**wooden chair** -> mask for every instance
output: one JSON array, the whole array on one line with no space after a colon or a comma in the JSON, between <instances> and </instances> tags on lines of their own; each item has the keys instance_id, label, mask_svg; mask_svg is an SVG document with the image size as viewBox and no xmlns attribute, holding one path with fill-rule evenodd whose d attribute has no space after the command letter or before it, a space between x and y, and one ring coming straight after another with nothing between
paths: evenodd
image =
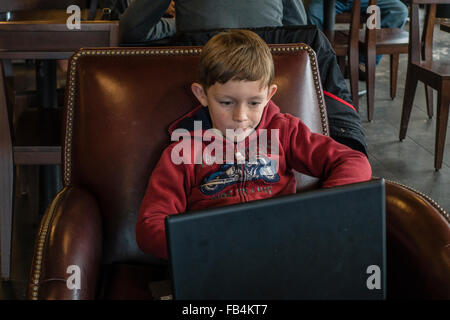
<instances>
[{"instance_id":1,"label":"wooden chair","mask_svg":"<svg viewBox=\"0 0 450 320\"><path fill-rule=\"evenodd\" d=\"M359 111L358 80L359 76L358 72L359 60L358 39L360 20L361 20L360 7L360 0L355 0L353 6L351 13L342 13L335 16L336 23L350 23L350 27L349 31L329 29L324 29L324 32L332 45L336 53L342 73L345 74L345 59L347 56L348 62L350 84L353 106Z\"/></svg>"},{"instance_id":2,"label":"wooden chair","mask_svg":"<svg viewBox=\"0 0 450 320\"><path fill-rule=\"evenodd\" d=\"M436 90L438 94L438 100L436 126L435 155L434 164L435 170L439 170L442 166L443 157L449 112L450 96L450 63L447 61L432 61L432 42L434 25L434 21L436 13L436 4L441 4L450 3L450 0L413 0L411 5L410 24L410 35L408 67L405 88L399 137L401 142L405 137L412 108L416 89L418 81L422 81L426 85ZM420 37L419 24L419 4L428 4L426 19L425 24L429 28L424 28L424 32L429 34ZM425 47L425 58L421 57L421 49Z\"/></svg>"},{"instance_id":3,"label":"wooden chair","mask_svg":"<svg viewBox=\"0 0 450 320\"><path fill-rule=\"evenodd\" d=\"M360 31L359 38L360 49L365 53L365 67L367 98L367 111L368 121L373 120L375 87L375 80L376 54L386 54L390 55L390 91L391 99L394 99L396 95L398 71L399 54L403 54L408 53L408 32L405 31L399 28L388 28L372 29L366 28L366 31ZM369 5L376 5L376 0L370 0Z\"/></svg>"},{"instance_id":4,"label":"wooden chair","mask_svg":"<svg viewBox=\"0 0 450 320\"><path fill-rule=\"evenodd\" d=\"M374 106L376 54L389 54L391 66L390 75L390 90L391 98L394 99L396 95L399 55L408 52L408 32L398 28L385 28L373 29L365 28L361 31L360 28L367 20L370 14L360 14L360 0L355 0L353 3L352 13L344 13L336 15L336 23L350 23L350 31L334 31L334 39L331 40L337 56L348 56L349 64L351 90L352 94L353 104L358 108L359 102L358 93L359 89L358 80L359 71L358 65L359 51L357 54L358 48L365 56L365 69L367 97L367 112L368 122L373 119ZM368 5L376 5L376 0L371 0ZM345 65L340 62L341 68Z\"/></svg>"},{"instance_id":5,"label":"wooden chair","mask_svg":"<svg viewBox=\"0 0 450 320\"><path fill-rule=\"evenodd\" d=\"M56 108L53 89L56 85L50 84L50 88L41 88L41 99L39 108L28 108L15 123L12 121L14 105L11 98L7 98L6 76L10 76L7 62L13 59L41 59L45 61L60 59L67 59L77 50L81 47L104 46L118 46L118 23L102 21L82 21L80 30L67 30L66 20L45 21L41 20L9 21L0 22L0 190L0 207L1 275L3 279L9 279L10 269L12 217L14 190L14 165L28 165L61 164L60 126L61 108ZM0 4L0 12L55 8L59 9L64 8L69 4L81 4L86 1L53 1L47 0L41 1L35 0L25 1L9 0ZM51 74L45 74L42 78L46 80L54 78Z\"/></svg>"}]
</instances>

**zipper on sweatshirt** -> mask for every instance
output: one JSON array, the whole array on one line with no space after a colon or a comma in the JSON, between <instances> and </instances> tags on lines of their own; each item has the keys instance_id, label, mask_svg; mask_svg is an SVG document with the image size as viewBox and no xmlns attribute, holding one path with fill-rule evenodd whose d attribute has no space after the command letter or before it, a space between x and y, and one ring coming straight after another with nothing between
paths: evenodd
<instances>
[{"instance_id":1,"label":"zipper on sweatshirt","mask_svg":"<svg viewBox=\"0 0 450 320\"><path fill-rule=\"evenodd\" d=\"M240 165L241 170L241 174L239 178L239 182L237 185L237 191L239 195L241 202L248 202L248 199L246 198L244 190L246 177L245 166L245 156L244 156L237 150L237 146L235 143L234 148L234 156L236 163L235 161L236 166L239 166L238 161L243 159L244 163Z\"/></svg>"},{"instance_id":2,"label":"zipper on sweatshirt","mask_svg":"<svg viewBox=\"0 0 450 320\"><path fill-rule=\"evenodd\" d=\"M246 188L245 190L246 184L246 178L245 164L242 165L242 169L243 175L241 185L241 191L242 197L244 202L248 202L248 199L246 195Z\"/></svg>"}]
</instances>

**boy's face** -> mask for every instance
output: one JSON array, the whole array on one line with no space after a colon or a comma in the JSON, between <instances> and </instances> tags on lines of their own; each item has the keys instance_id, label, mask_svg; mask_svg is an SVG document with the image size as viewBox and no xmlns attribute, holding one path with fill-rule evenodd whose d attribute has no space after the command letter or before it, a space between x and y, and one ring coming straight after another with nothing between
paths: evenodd
<instances>
[{"instance_id":1,"label":"boy's face","mask_svg":"<svg viewBox=\"0 0 450 320\"><path fill-rule=\"evenodd\" d=\"M226 129L230 129L234 130L235 140L239 142L252 133L261 120L265 106L278 89L274 83L273 85L261 87L261 81L249 81L231 80L223 84L217 82L205 91L201 85L197 83L193 83L191 88L194 94L203 106L208 106L214 129L219 129L223 136L226 136Z\"/></svg>"}]
</instances>

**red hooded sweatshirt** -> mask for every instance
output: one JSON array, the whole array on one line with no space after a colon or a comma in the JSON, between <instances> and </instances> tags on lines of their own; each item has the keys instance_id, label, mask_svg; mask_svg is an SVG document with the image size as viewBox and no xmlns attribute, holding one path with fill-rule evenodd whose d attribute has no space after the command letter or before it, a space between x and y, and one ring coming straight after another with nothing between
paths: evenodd
<instances>
[{"instance_id":1,"label":"red hooded sweatshirt","mask_svg":"<svg viewBox=\"0 0 450 320\"><path fill-rule=\"evenodd\" d=\"M283 114L273 102L268 101L257 129L241 143L234 143L220 136L208 137L207 130L211 134L211 120L207 108L199 106L169 127L171 135L176 128L185 128L178 136L180 140L169 145L163 152L150 178L147 189L140 208L136 229L137 242L142 251L167 260L167 254L164 219L167 215L182 213L189 211L222 206L296 193L296 179L293 170L321 179L323 188L371 180L371 167L365 155L335 141L328 136L312 133L301 120L289 114ZM195 130L200 124L202 130ZM201 121L194 126L194 121ZM222 148L222 156L218 150Z\"/></svg>"}]
</instances>

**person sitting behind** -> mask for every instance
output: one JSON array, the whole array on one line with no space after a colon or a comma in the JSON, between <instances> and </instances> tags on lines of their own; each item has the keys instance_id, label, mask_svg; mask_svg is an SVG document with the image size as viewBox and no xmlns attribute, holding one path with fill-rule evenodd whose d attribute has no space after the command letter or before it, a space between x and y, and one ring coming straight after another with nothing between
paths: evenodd
<instances>
[{"instance_id":1,"label":"person sitting behind","mask_svg":"<svg viewBox=\"0 0 450 320\"><path fill-rule=\"evenodd\" d=\"M219 28L246 28L293 25L306 25L307 17L301 0L269 0L247 1L225 0L177 0L173 1L167 0L133 0L130 5L120 17L119 32L120 43L128 45L169 38L178 33L196 30L209 30ZM164 13L169 13L175 7L176 19L170 19L162 18Z\"/></svg>"},{"instance_id":2,"label":"person sitting behind","mask_svg":"<svg viewBox=\"0 0 450 320\"><path fill-rule=\"evenodd\" d=\"M381 28L403 28L408 18L408 9L406 5L399 0L378 0L377 5L380 11L380 16L381 20L380 25ZM323 14L324 10L324 0L303 0L309 23L318 26L322 31L323 27L324 18ZM353 5L353 0L335 0L335 9L337 14L345 12L351 12ZM361 0L361 13L366 13L369 4L369 0ZM365 70L364 63L365 60L363 55L360 55L360 68ZM378 65L383 56L379 54L376 57L376 65Z\"/></svg>"},{"instance_id":3,"label":"person sitting behind","mask_svg":"<svg viewBox=\"0 0 450 320\"><path fill-rule=\"evenodd\" d=\"M141 250L160 258L167 259L166 237L164 220L166 216L189 211L222 206L296 193L296 179L293 170L320 178L325 188L365 181L371 179L371 167L365 155L335 141L330 137L314 133L298 118L281 112L271 99L277 90L277 85L273 83L274 73L273 59L268 45L256 34L248 30L232 30L217 34L208 41L202 50L199 63L199 82L191 84L191 90L201 104L169 127L173 141L178 139L173 135L183 139L170 144L163 152L149 179L147 190L141 205L136 226L136 239ZM261 144L255 148L257 139L267 141L267 145Z\"/></svg>"}]
</instances>

